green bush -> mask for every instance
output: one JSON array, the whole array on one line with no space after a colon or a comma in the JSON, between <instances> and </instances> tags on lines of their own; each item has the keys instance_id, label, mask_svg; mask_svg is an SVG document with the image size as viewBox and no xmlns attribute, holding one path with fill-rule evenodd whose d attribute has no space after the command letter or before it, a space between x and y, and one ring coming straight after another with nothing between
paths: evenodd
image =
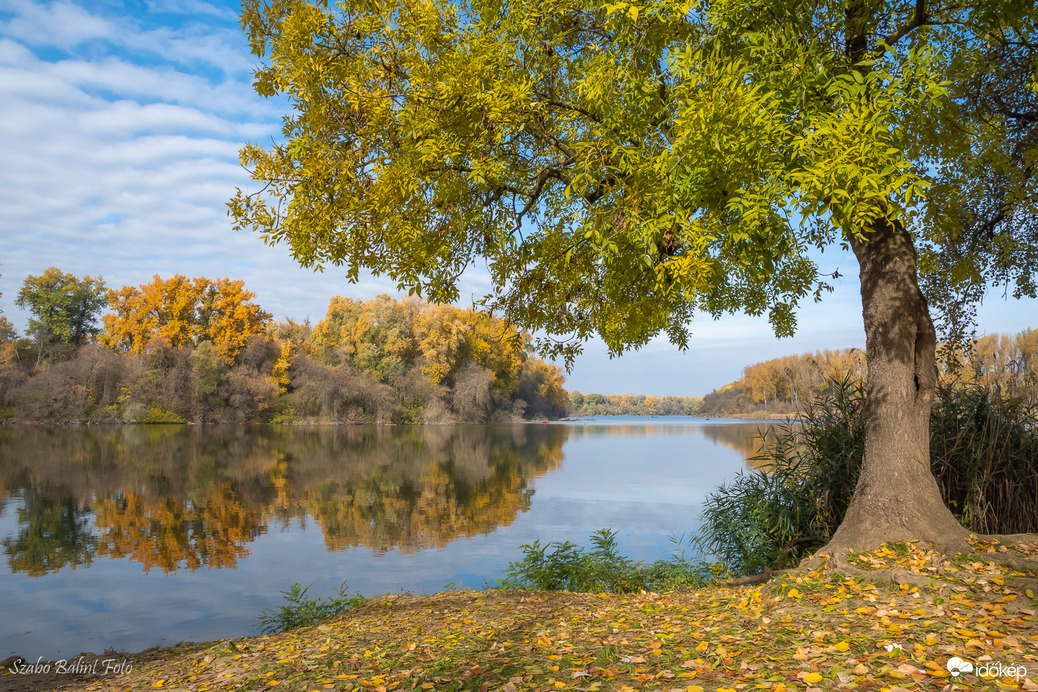
<instances>
[{"instance_id":1,"label":"green bush","mask_svg":"<svg viewBox=\"0 0 1038 692\"><path fill-rule=\"evenodd\" d=\"M569 542L554 542L543 545L538 541L521 546L525 557L520 562L510 562L505 571L507 576L501 582L501 588L510 588L555 591L630 593L640 591L661 591L682 587L702 587L716 577L709 565L689 560L683 552L676 554L669 560L659 560L650 564L634 561L619 553L614 530L601 529L590 536L591 549L587 550ZM680 544L680 539L674 539L676 544Z\"/></svg>"},{"instance_id":2,"label":"green bush","mask_svg":"<svg viewBox=\"0 0 1038 692\"><path fill-rule=\"evenodd\" d=\"M767 437L766 451L754 460L766 462L762 470L744 472L706 497L700 529L694 541L703 553L715 557L731 575L747 575L789 567L827 542L841 522L857 482L864 450L864 385L847 380L831 382L828 391L805 409L801 424L778 425ZM931 464L943 498L965 527L977 533L1017 533L1038 531L1038 424L1032 412L1018 400L1002 398L998 392L971 385L950 385L939 388L931 417Z\"/></svg>"},{"instance_id":3,"label":"green bush","mask_svg":"<svg viewBox=\"0 0 1038 692\"><path fill-rule=\"evenodd\" d=\"M151 404L148 408L146 416L139 422L153 424L182 424L187 421L183 416L173 411L164 408L157 404Z\"/></svg>"},{"instance_id":4,"label":"green bush","mask_svg":"<svg viewBox=\"0 0 1038 692\"><path fill-rule=\"evenodd\" d=\"M305 597L311 585L303 587L297 582L287 591L281 591L287 603L274 610L264 610L258 617L261 632L265 634L277 633L305 626L341 613L364 602L365 598L359 594L348 595L347 585L344 581L338 588L335 598L330 597L326 600Z\"/></svg>"}]
</instances>

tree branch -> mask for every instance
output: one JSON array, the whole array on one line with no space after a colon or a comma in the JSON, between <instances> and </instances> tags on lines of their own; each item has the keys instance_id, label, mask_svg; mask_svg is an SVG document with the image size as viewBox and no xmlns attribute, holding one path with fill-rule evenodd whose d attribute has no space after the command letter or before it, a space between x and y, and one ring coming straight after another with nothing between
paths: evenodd
<instances>
[{"instance_id":1,"label":"tree branch","mask_svg":"<svg viewBox=\"0 0 1038 692\"><path fill-rule=\"evenodd\" d=\"M522 210L517 214L516 219L517 226L521 223L523 217L528 213L539 198L547 181L553 178L568 185L569 178L556 168L545 168L538 176L533 190L529 194L529 200ZM575 157L571 157L559 165L563 167L575 162Z\"/></svg>"},{"instance_id":2,"label":"tree branch","mask_svg":"<svg viewBox=\"0 0 1038 692\"><path fill-rule=\"evenodd\" d=\"M555 98L539 94L535 94L539 101L542 103L578 113L590 119L597 124L602 124L602 118L583 108Z\"/></svg>"},{"instance_id":3,"label":"tree branch","mask_svg":"<svg viewBox=\"0 0 1038 692\"><path fill-rule=\"evenodd\" d=\"M926 0L916 0L914 11L912 17L909 22L886 37L885 41L888 45L892 46L909 33L917 28L924 26L927 22Z\"/></svg>"}]
</instances>

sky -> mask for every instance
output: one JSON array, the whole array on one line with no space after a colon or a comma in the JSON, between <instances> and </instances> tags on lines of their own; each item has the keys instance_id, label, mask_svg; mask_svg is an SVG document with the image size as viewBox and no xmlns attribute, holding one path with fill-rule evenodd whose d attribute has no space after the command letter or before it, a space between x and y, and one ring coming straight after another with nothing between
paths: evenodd
<instances>
[{"instance_id":1,"label":"sky","mask_svg":"<svg viewBox=\"0 0 1038 692\"><path fill-rule=\"evenodd\" d=\"M284 246L265 246L258 234L233 231L225 207L237 187L249 189L249 176L238 164L238 151L245 142L269 143L278 135L285 103L259 98L250 87L255 62L237 25L237 2L193 0L43 2L0 0L0 294L0 310L22 330L27 315L13 303L24 279L52 266L79 276L102 276L110 288L147 283L155 275L243 279L258 304L278 318L321 320L332 295L369 299L381 293L400 295L392 281L368 276L352 285L332 266L320 274L297 266ZM691 347L684 353L663 339L612 360L602 342L590 342L567 377L567 389L586 392L700 396L739 377L744 366L787 354L864 345L856 266L852 255L834 248L817 257L822 272L841 271L833 292L820 303L801 306L796 337L776 340L766 319L734 314L715 321L704 315L693 321ZM979 333L1014 333L1038 324L1036 305L990 296L980 310ZM476 271L462 279L461 304L467 306L487 289L486 275Z\"/></svg>"}]
</instances>

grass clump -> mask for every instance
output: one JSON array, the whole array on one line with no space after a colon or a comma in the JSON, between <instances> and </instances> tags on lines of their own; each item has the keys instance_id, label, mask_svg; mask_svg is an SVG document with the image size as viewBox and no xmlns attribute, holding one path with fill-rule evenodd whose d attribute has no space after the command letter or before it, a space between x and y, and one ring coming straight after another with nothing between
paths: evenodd
<instances>
[{"instance_id":1,"label":"grass clump","mask_svg":"<svg viewBox=\"0 0 1038 692\"><path fill-rule=\"evenodd\" d=\"M500 582L501 588L552 591L629 593L644 591L664 591L684 587L697 588L704 586L717 576L710 565L689 559L683 550L667 560L658 560L652 563L637 562L619 553L615 529L600 529L590 536L591 549L586 549L568 541L543 544L538 541L521 546L524 556L521 561L509 563L505 571L507 576ZM679 547L682 539L672 539Z\"/></svg>"},{"instance_id":2,"label":"grass clump","mask_svg":"<svg viewBox=\"0 0 1038 692\"><path fill-rule=\"evenodd\" d=\"M366 599L359 594L348 594L347 585L344 581L338 588L335 597L322 598L308 598L306 595L312 585L304 587L298 583L293 584L288 591L281 591L287 603L274 610L263 610L258 617L261 632L265 634L279 633L306 626L318 621L334 616L363 603Z\"/></svg>"}]
</instances>

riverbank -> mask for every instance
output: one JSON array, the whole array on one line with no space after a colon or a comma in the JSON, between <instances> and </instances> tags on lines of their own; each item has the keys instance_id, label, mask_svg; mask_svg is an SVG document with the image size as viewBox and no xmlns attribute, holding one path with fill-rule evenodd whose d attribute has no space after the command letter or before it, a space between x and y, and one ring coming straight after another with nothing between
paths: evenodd
<instances>
[{"instance_id":1,"label":"riverbank","mask_svg":"<svg viewBox=\"0 0 1038 692\"><path fill-rule=\"evenodd\" d=\"M280 634L175 646L131 655L84 656L82 662L65 662L86 668L99 658L123 669L106 674L4 673L0 678L3 690L334 690L718 690L900 690L1009 689L1038 690L1038 576L997 566L988 553L1008 551L1033 559L1038 555L1037 537L1012 548L977 542L975 555L950 561L911 545L862 555L854 563L871 574L866 579L821 571L780 576L766 585L710 588L694 591L635 595L508 591L465 591L424 596L392 595L377 598L321 624ZM921 586L898 585L890 580L894 569L927 582Z\"/></svg>"}]
</instances>

